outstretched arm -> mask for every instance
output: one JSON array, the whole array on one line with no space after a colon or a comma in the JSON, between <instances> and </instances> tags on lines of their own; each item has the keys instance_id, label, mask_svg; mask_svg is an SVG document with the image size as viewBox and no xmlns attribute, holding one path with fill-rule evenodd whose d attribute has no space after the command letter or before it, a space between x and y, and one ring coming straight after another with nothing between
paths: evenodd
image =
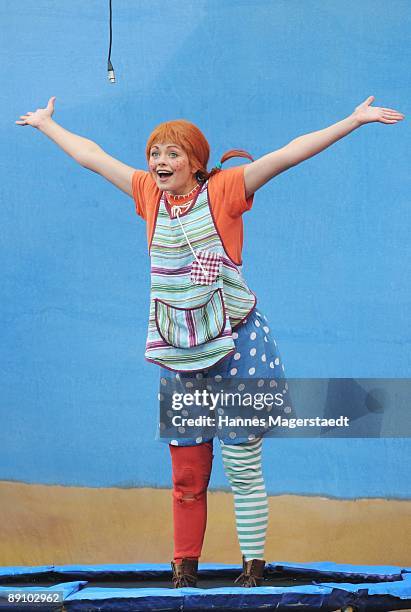
<instances>
[{"instance_id":1,"label":"outstretched arm","mask_svg":"<svg viewBox=\"0 0 411 612\"><path fill-rule=\"evenodd\" d=\"M36 128L47 136L78 163L84 167L98 173L126 193L132 197L132 176L135 169L108 155L101 147L91 140L84 138L66 130L52 119L54 108L55 97L51 97L45 108L23 114L15 124L24 126L29 125Z\"/></svg>"},{"instance_id":2,"label":"outstretched arm","mask_svg":"<svg viewBox=\"0 0 411 612\"><path fill-rule=\"evenodd\" d=\"M344 119L324 129L304 135L293 140L288 144L280 149L268 154L245 166L244 173L245 186L247 198L273 177L322 151L360 126L372 122L379 122L389 124L396 123L404 118L403 114L393 109L370 106L375 98L371 95L363 103L356 107L353 113Z\"/></svg>"}]
</instances>

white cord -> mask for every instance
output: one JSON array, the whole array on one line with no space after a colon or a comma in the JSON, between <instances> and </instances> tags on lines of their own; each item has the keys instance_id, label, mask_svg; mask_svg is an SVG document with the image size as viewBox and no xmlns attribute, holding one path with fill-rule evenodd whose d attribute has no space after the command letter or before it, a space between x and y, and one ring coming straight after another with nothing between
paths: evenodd
<instances>
[{"instance_id":1,"label":"white cord","mask_svg":"<svg viewBox=\"0 0 411 612\"><path fill-rule=\"evenodd\" d=\"M188 244L194 256L201 268L206 278L208 278L208 273L205 269L194 251L185 231L182 223L179 217L180 211L179 207L178 205L174 205L171 210L173 216L175 214L177 218L185 237Z\"/></svg>"}]
</instances>

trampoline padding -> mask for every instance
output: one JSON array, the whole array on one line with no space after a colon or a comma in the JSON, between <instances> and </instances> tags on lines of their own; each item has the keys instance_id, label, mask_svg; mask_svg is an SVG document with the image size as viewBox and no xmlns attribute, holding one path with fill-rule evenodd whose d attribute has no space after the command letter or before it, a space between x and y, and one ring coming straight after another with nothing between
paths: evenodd
<instances>
[{"instance_id":1,"label":"trampoline padding","mask_svg":"<svg viewBox=\"0 0 411 612\"><path fill-rule=\"evenodd\" d=\"M285 594L283 587L234 588L222 588L205 590L194 588L185 588L173 590L163 589L103 589L87 588L71 595L65 600L65 608L71 612L98 611L121 611L127 612L136 611L143 612L157 610L164 612L175 611L220 610L224 611L243 610L264 610L275 609L286 600L288 605L292 604L295 610L297 603L303 604L305 609L317 610L323 606L332 590L328 587L310 585L305 587L290 587L292 592ZM91 602L95 602L95 607L90 607Z\"/></svg>"},{"instance_id":2,"label":"trampoline padding","mask_svg":"<svg viewBox=\"0 0 411 612\"><path fill-rule=\"evenodd\" d=\"M411 568L401 568L397 566L364 566L345 564L338 564L331 562L316 562L304 564L296 563L285 563L278 562L274 563L269 563L266 568L266 575L279 573L283 573L289 576L311 577L316 580L320 575L324 579L347 580L347 582L377 582L400 581L404 572L411 572Z\"/></svg>"},{"instance_id":3,"label":"trampoline padding","mask_svg":"<svg viewBox=\"0 0 411 612\"><path fill-rule=\"evenodd\" d=\"M0 586L0 610L26 610L26 612L55 611L61 611L63 608L63 604L66 599L83 587L87 585L87 581L76 581L74 582L67 582L54 584L50 586L16 587L10 586L8 587ZM19 594L24 593L24 596L40 592L43 593L48 592L52 593L61 592L61 602L46 602L42 603L41 601L33 602L27 601L23 602L9 601L9 596L13 594Z\"/></svg>"},{"instance_id":4,"label":"trampoline padding","mask_svg":"<svg viewBox=\"0 0 411 612\"><path fill-rule=\"evenodd\" d=\"M93 612L114 611L131 612L189 610L222 610L228 612L244 610L253 611L274 609L279 610L319 610L329 611L351 606L362 611L393 610L404 609L411 606L411 569L392 566L359 566L326 562L305 564L276 562L267 564L266 574L267 582L283 578L297 582L296 577L303 577L308 584L269 586L248 589L232 586L215 588L222 576L233 578L241 569L239 565L201 564L199 574L199 588L188 588L178 589L153 587L155 582L170 584L171 574L169 564L85 565L0 568L0 583L21 580L44 582L46 578L58 577L60 582L47 587L42 586L0 587L0 595L13 590L62 590L64 595L64 610L68 612ZM118 587L119 582L131 577L133 584ZM75 575L80 580L62 582ZM201 583L208 583L211 588L201 588ZM101 586L93 585L93 581L101 582ZM115 585L104 584L111 580ZM140 581L144 586L138 587Z\"/></svg>"}]
</instances>

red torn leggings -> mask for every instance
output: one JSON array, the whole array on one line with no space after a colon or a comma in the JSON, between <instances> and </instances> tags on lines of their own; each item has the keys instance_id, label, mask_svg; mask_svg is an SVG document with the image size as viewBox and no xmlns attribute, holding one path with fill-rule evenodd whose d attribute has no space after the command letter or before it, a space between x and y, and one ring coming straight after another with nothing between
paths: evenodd
<instances>
[{"instance_id":1,"label":"red torn leggings","mask_svg":"<svg viewBox=\"0 0 411 612\"><path fill-rule=\"evenodd\" d=\"M211 473L213 454L213 442L206 442L195 446L177 446L169 445L172 462L173 494L174 544L174 561L180 563L182 558L191 558L196 559L200 558L205 533L207 517L207 489Z\"/></svg>"}]
</instances>

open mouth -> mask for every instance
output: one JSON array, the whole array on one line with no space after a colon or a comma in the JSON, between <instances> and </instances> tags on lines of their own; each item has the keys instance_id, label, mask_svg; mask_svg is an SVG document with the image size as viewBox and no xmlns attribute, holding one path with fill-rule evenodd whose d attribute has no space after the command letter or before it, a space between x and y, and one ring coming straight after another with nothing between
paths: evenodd
<instances>
[{"instance_id":1,"label":"open mouth","mask_svg":"<svg viewBox=\"0 0 411 612\"><path fill-rule=\"evenodd\" d=\"M159 170L161 171L157 171L157 176L159 177L160 181L164 181L168 179L169 177L173 175L173 172L165 171Z\"/></svg>"}]
</instances>

